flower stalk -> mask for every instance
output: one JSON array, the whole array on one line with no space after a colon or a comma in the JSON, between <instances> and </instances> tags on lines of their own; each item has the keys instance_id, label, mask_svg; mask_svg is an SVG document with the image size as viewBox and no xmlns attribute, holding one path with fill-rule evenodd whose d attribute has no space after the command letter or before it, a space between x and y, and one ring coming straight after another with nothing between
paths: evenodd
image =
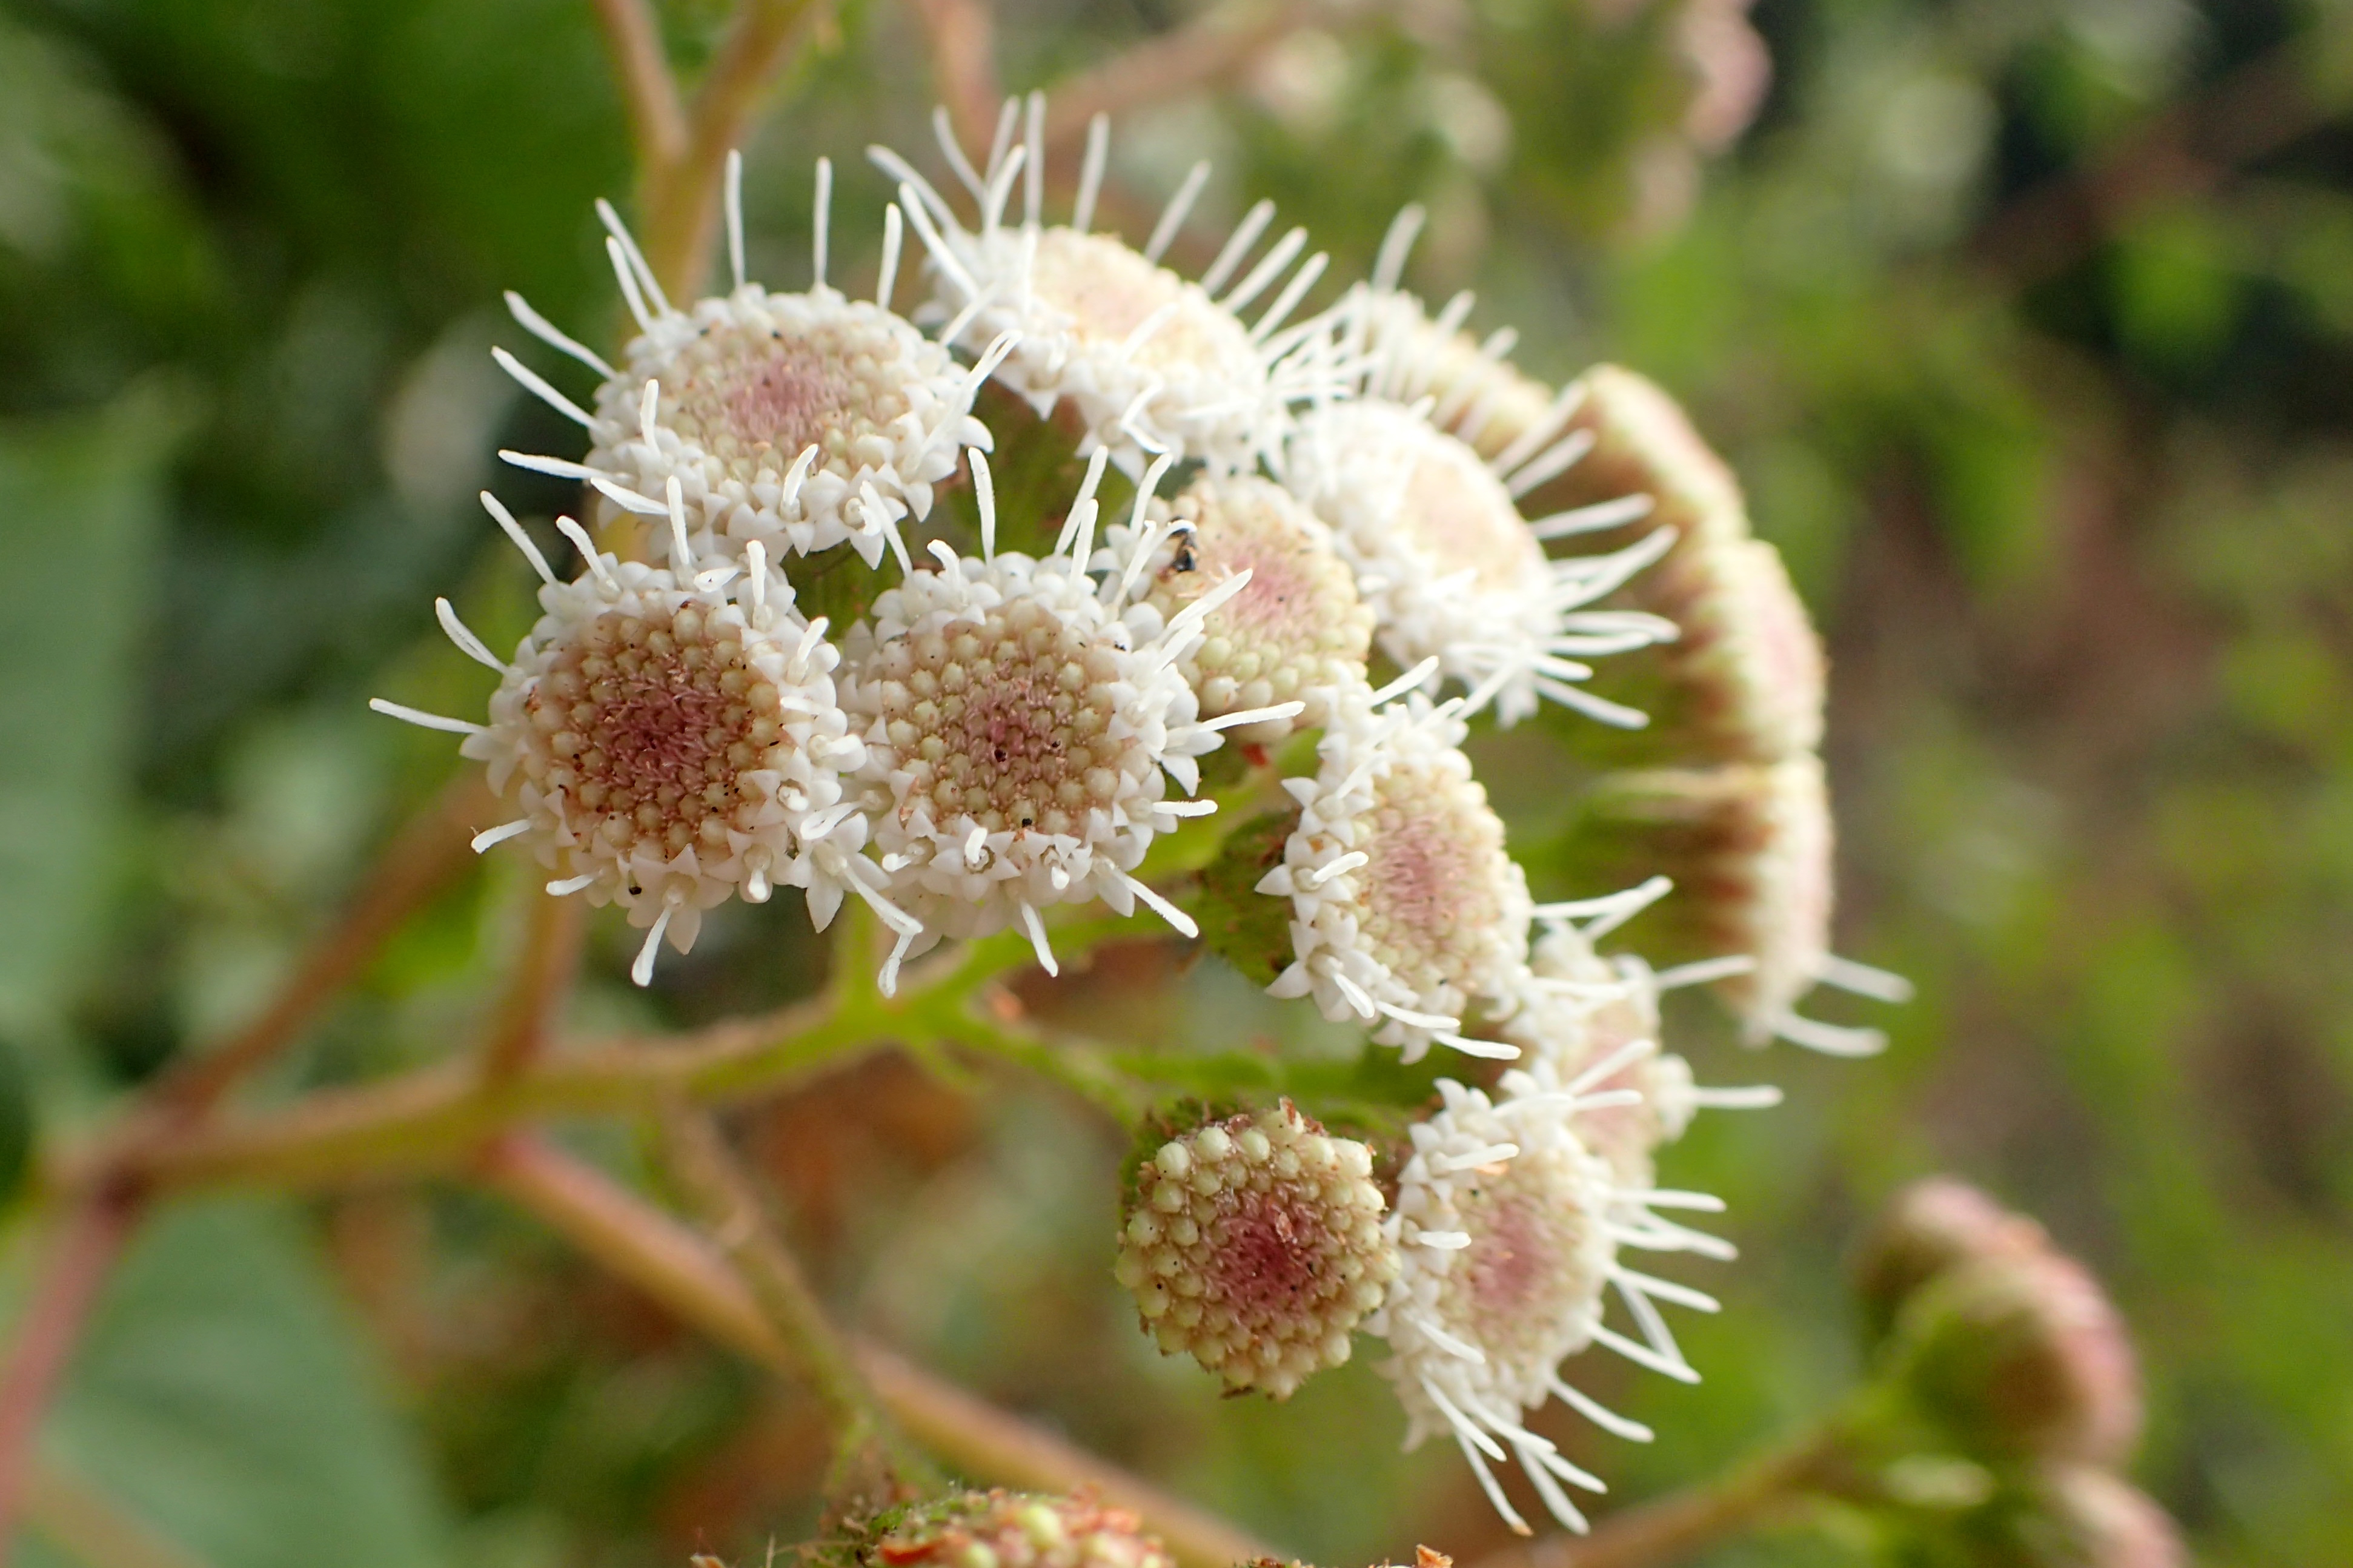
<instances>
[{"instance_id":1,"label":"flower stalk","mask_svg":"<svg viewBox=\"0 0 2353 1568\"><path fill-rule=\"evenodd\" d=\"M673 1098L660 1109L662 1144L670 1173L729 1258L779 1340L797 1362L797 1373L824 1407L835 1431L836 1458L829 1490L838 1500L878 1505L938 1491L944 1482L927 1458L907 1442L882 1409L794 1257L770 1226L748 1174L730 1150L712 1116Z\"/></svg>"},{"instance_id":2,"label":"flower stalk","mask_svg":"<svg viewBox=\"0 0 2353 1568\"><path fill-rule=\"evenodd\" d=\"M589 1257L645 1291L701 1331L759 1363L795 1376L793 1356L745 1284L703 1238L585 1163L535 1137L520 1136L501 1141L483 1155L476 1169L484 1183L564 1235ZM1262 1542L1046 1433L933 1377L893 1353L860 1342L856 1358L884 1407L915 1440L964 1471L1013 1487L1064 1491L1090 1489L1105 1503L1134 1512L1164 1541L1183 1568L1222 1568L1282 1555Z\"/></svg>"}]
</instances>

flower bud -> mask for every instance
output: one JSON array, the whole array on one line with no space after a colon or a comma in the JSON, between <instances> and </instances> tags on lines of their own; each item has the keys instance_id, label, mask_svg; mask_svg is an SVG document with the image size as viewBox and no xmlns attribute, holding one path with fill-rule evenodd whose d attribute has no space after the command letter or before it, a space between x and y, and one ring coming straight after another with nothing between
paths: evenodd
<instances>
[{"instance_id":1,"label":"flower bud","mask_svg":"<svg viewBox=\"0 0 2353 1568\"><path fill-rule=\"evenodd\" d=\"M2030 1218L2006 1211L1979 1190L1949 1177L1931 1177L1905 1187L1887 1205L1857 1249L1851 1267L1856 1293L1865 1311L1870 1336L1875 1341L1886 1334L1905 1303L1927 1281L1962 1265L1981 1259L2018 1258L2048 1249L2048 1239L2042 1227Z\"/></svg>"},{"instance_id":2,"label":"flower bud","mask_svg":"<svg viewBox=\"0 0 2353 1568\"><path fill-rule=\"evenodd\" d=\"M1677 895L1659 907L1662 946L1678 956L1754 955L1754 970L1716 982L1717 992L1741 1020L1748 1043L1760 1046L1777 1033L1843 1054L1862 1054L1863 1041L1839 1042L1836 1031L1795 1017L1794 1007L1829 966L1833 888L1834 828L1820 760L1808 754L1770 765L1746 764L1614 775L1596 796L1580 837L1609 863L1580 869L1596 886L1629 879L1626 871L1662 871L1673 879Z\"/></svg>"},{"instance_id":3,"label":"flower bud","mask_svg":"<svg viewBox=\"0 0 2353 1568\"><path fill-rule=\"evenodd\" d=\"M1613 667L1599 682L1610 694L1648 712L1652 723L1620 748L1628 757L1770 763L1817 749L1821 732L1826 664L1820 641L1776 550L1753 535L1739 484L1670 397L1644 377L1604 365L1583 377L1584 401L1570 424L1596 443L1587 457L1525 501L1531 516L1599 504L1627 494L1649 495L1653 508L1620 531L1672 527L1676 542L1656 563L1629 581L1621 595L1626 606L1662 616L1681 629L1679 638L1644 659Z\"/></svg>"},{"instance_id":4,"label":"flower bud","mask_svg":"<svg viewBox=\"0 0 2353 1568\"><path fill-rule=\"evenodd\" d=\"M1631 493L1650 493L1656 503L1641 525L1674 527L1679 536L1678 554L1699 541L1746 535L1746 510L1739 487L1730 469L1698 434L1679 405L1654 383L1631 371L1608 364L1592 367L1581 379L1584 399L1567 428L1589 432L1595 443L1588 454L1558 477L1521 499L1530 516ZM1673 561L1672 554L1652 570L1653 575Z\"/></svg>"},{"instance_id":5,"label":"flower bud","mask_svg":"<svg viewBox=\"0 0 2353 1568\"><path fill-rule=\"evenodd\" d=\"M1174 1560L1156 1539L1142 1533L1139 1521L1131 1513L1101 1506L1087 1497L1060 1497L1010 1493L1001 1490L965 1493L919 1506L892 1521L864 1556L865 1563L894 1568L1175 1568Z\"/></svg>"},{"instance_id":6,"label":"flower bud","mask_svg":"<svg viewBox=\"0 0 2353 1568\"><path fill-rule=\"evenodd\" d=\"M1916 1291L1897 1316L1894 1342L1896 1373L1926 1412L1949 1428L1968 1452L1996 1455L2029 1455L2113 1465L2130 1452L2140 1434L2143 1405L2137 1363L2124 1322L2089 1272L2070 1258L2038 1249L2020 1256L1982 1258L1950 1268Z\"/></svg>"},{"instance_id":7,"label":"flower bud","mask_svg":"<svg viewBox=\"0 0 2353 1568\"><path fill-rule=\"evenodd\" d=\"M2189 1559L2175 1522L2153 1499L2105 1469L2095 1466L2065 1466L2052 1471L2035 1533L2048 1548L2047 1561L2056 1568L2185 1568Z\"/></svg>"},{"instance_id":8,"label":"flower bud","mask_svg":"<svg viewBox=\"0 0 2353 1568\"><path fill-rule=\"evenodd\" d=\"M1281 1400L1314 1372L1346 1361L1356 1323L1380 1304L1398 1267L1397 1248L1382 1229L1385 1198L1371 1180L1371 1152L1362 1142L1332 1137L1285 1100L1276 1109L1210 1121L1163 1144L1138 1167L1124 1217L1115 1275L1137 1300L1143 1324L1166 1353L1188 1352L1234 1390L1257 1387Z\"/></svg>"}]
</instances>

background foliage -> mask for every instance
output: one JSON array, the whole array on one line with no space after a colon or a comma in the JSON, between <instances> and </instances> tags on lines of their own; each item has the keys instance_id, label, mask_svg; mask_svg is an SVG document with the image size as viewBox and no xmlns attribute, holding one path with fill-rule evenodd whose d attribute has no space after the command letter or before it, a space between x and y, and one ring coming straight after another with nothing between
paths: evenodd
<instances>
[{"instance_id":1,"label":"background foliage","mask_svg":"<svg viewBox=\"0 0 2353 1568\"><path fill-rule=\"evenodd\" d=\"M1271 194L1356 275L1400 202L1434 210L1414 280L1433 296L1472 283L1543 375L1617 359L1666 382L1735 464L1830 637L1846 950L1921 983L1881 1062L1738 1058L1713 1019L1686 1019L1704 1074L1785 1082L1784 1110L1702 1123L1664 1175L1733 1198L1726 1313L1687 1336L1704 1388L1645 1380L1602 1390L1665 1434L1655 1449L1572 1448L1637 1497L1701 1474L1825 1406L1853 1373L1840 1251L1877 1195L1926 1169L1956 1169L2036 1215L2103 1272L2137 1325L2150 1368L2156 1430L2137 1477L2185 1521L2208 1563L2291 1565L2353 1560L2353 15L2330 0L1759 0L1769 90L1734 11L1711 0L1413 0L1322 10L1213 92L1145 106L1123 123L1116 175L1138 212L1209 154L1211 216ZM58 1145L179 1051L253 1006L393 823L448 771L447 746L366 715L365 694L463 710L482 686L423 612L445 590L495 644L528 624L528 577L473 510L496 446L559 451L568 437L490 365L511 286L566 323L617 321L588 204L628 185L621 113L585 0L4 0L0 34L0 1009L14 1089L0 1153ZM486 1199L432 1191L206 1202L151 1231L111 1290L45 1451L214 1568L278 1568L330 1552L369 1567L673 1564L698 1545L740 1558L807 1523L825 1453L815 1415ZM1397 1457L1395 1407L1360 1364L1271 1409L1151 1353L1108 1276L1116 1132L1034 1083L970 1081L888 1058L757 1113L749 1131L842 1310L964 1381L1328 1563L1403 1552L1419 1537L1473 1557L1498 1530L1449 1452ZM800 284L813 154L842 167L837 254L868 266L883 187L858 150L919 142L930 96L922 28L891 0L841 11L751 147L754 274ZM533 880L495 857L382 957L279 1088L439 1055L480 1014ZM692 1021L805 990L814 972L797 908L732 909L646 997L621 982L628 939L600 924L580 1019ZM1183 19L1181 7L1015 0L996 17L1006 85L1041 86ZM1129 1021L1163 1042L1219 1049L1303 1027L1209 963L1186 973L1176 1015ZM1720 1564L1869 1562L1869 1542L1831 1521L1718 1553ZM1497 795L1532 854L1561 816L1544 777ZM715 0L674 0L663 19L690 63L724 19ZM495 484L522 511L570 505L562 486L506 471ZM1130 952L1079 983L1083 1004L1115 1009Z\"/></svg>"}]
</instances>

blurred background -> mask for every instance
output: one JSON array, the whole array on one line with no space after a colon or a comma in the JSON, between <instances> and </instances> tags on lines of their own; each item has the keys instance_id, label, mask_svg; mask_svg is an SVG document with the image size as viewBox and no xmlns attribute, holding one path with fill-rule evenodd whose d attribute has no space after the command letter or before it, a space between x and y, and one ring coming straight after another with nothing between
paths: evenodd
<instances>
[{"instance_id":1,"label":"blurred background","mask_svg":"<svg viewBox=\"0 0 2353 1568\"><path fill-rule=\"evenodd\" d=\"M1518 325L1523 365L1551 381L1609 359L1662 381L1735 466L1829 639L1843 950L1920 984L1878 1061L1741 1056L1712 1019L1678 1039L1710 1081L1781 1081L1784 1110L1708 1119L1664 1159L1663 1180L1727 1194L1743 1260L1705 1281L1729 1310L1686 1332L1701 1388L1597 1367L1588 1385L1662 1433L1645 1449L1576 1434L1572 1452L1635 1499L1704 1475L1827 1408L1857 1371L1841 1254L1882 1194L1946 1169L2036 1215L2108 1280L2147 1359L2154 1429L2135 1477L2181 1519L2206 1563L2289 1568L2353 1561L2353 10L2329 0L1404 0L1263 5L1212 18L1262 30L1197 81L1145 79L1114 138L1117 214L1149 213L1200 155L1218 160L1198 232L1271 195L1356 277L1402 202L1433 213L1409 280L1432 297L1477 287L1476 328ZM451 747L366 713L370 693L463 712L486 684L433 630L429 598L448 592L494 645L528 626L530 577L475 509L483 483L538 516L574 504L561 484L492 468L496 447L569 452L575 435L494 371L507 287L594 342L620 322L589 203L630 191L627 131L588 0L0 0L0 1013L9 1158L64 1142L185 1047L252 1008L395 824L453 770ZM705 1548L741 1562L808 1524L826 1453L818 1415L489 1199L434 1187L186 1205L149 1232L110 1291L47 1436L47 1451L188 1554L84 1568L638 1568ZM1398 1555L1423 1539L1473 1561L1502 1534L1451 1447L1398 1456L1396 1405L1362 1361L1273 1408L1153 1353L1108 1274L1118 1130L1034 1083L950 1078L886 1057L740 1121L842 1312L952 1376L1329 1564ZM871 270L884 187L860 153L884 139L930 162L931 30L991 20L968 3L852 0L819 26L749 148L754 275L804 285L812 157L837 160L836 272ZM496 855L390 947L272 1092L443 1055L479 1017L536 879ZM797 904L723 918L648 996L622 983L629 939L599 923L576 1024L688 1023L795 995L816 973ZM1182 3L1001 3L992 23L1005 87L1050 86L1202 16ZM1210 963L1187 973L1171 1037L1217 1043L1300 1028ZM1717 1565L1871 1562L1833 1521L1719 1551ZM672 55L691 70L726 21L721 0L662 5ZM1527 784L1497 788L1520 844L1539 843L1554 803ZM5 1289L21 1297L31 1249L21 1217L6 1238Z\"/></svg>"}]
</instances>

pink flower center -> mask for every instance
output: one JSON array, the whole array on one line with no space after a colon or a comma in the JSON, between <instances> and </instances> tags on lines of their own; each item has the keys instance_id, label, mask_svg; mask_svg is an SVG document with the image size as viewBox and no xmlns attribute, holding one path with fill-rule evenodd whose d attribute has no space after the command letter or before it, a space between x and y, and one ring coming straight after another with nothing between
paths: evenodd
<instances>
[{"instance_id":1,"label":"pink flower center","mask_svg":"<svg viewBox=\"0 0 2353 1568\"><path fill-rule=\"evenodd\" d=\"M1134 351L1134 363L1153 368L1187 367L1255 371L1256 355L1241 325L1173 272L1152 262L1115 239L1057 227L1041 234L1029 279L1034 298L1068 319L1071 330L1094 348L1115 349L1125 345L1137 329L1166 306L1169 313Z\"/></svg>"},{"instance_id":2,"label":"pink flower center","mask_svg":"<svg viewBox=\"0 0 2353 1568\"><path fill-rule=\"evenodd\" d=\"M1525 591L1545 582L1546 565L1543 549L1520 516L1509 494L1470 447L1450 437L1426 435L1403 488L1399 514L1406 528L1448 575L1470 567L1477 587L1491 591Z\"/></svg>"},{"instance_id":3,"label":"pink flower center","mask_svg":"<svg viewBox=\"0 0 2353 1568\"><path fill-rule=\"evenodd\" d=\"M1368 827L1356 841L1369 861L1357 872L1359 931L1375 956L1403 982L1426 994L1440 984L1462 985L1473 980L1504 924L1506 867L1501 826L1474 784L1432 770L1401 764L1377 784Z\"/></svg>"},{"instance_id":4,"label":"pink flower center","mask_svg":"<svg viewBox=\"0 0 2353 1568\"><path fill-rule=\"evenodd\" d=\"M1601 1290L1603 1261L1594 1255L1599 1220L1583 1157L1568 1150L1524 1152L1457 1200L1470 1241L1448 1276L1443 1315L1472 1329L1477 1343L1513 1364L1557 1360L1563 1343L1582 1336L1584 1318Z\"/></svg>"},{"instance_id":5,"label":"pink flower center","mask_svg":"<svg viewBox=\"0 0 2353 1568\"><path fill-rule=\"evenodd\" d=\"M852 449L883 431L911 406L898 381L901 345L874 324L847 319L817 322L795 331L737 322L715 325L678 353L675 363L660 373L664 422L682 438L697 445L749 480L762 468L781 473L810 445L820 448L820 462L866 460Z\"/></svg>"},{"instance_id":6,"label":"pink flower center","mask_svg":"<svg viewBox=\"0 0 2353 1568\"><path fill-rule=\"evenodd\" d=\"M524 701L530 722L526 772L584 807L588 818L574 830L599 836L624 853L641 848L665 859L691 845L722 847L730 825L749 828L760 794L743 775L770 761L769 752L782 738L780 692L744 658L739 630L710 625L691 606L638 616L609 611L555 652L550 668Z\"/></svg>"},{"instance_id":7,"label":"pink flower center","mask_svg":"<svg viewBox=\"0 0 2353 1568\"><path fill-rule=\"evenodd\" d=\"M1298 1193L1281 1187L1266 1192L1249 1190L1221 1195L1230 1204L1213 1224L1212 1277L1208 1293L1222 1300L1246 1323L1287 1319L1314 1296L1322 1270L1323 1254L1335 1249L1330 1218Z\"/></svg>"},{"instance_id":8,"label":"pink flower center","mask_svg":"<svg viewBox=\"0 0 2353 1568\"><path fill-rule=\"evenodd\" d=\"M1116 723L1121 667L1114 647L1092 643L1083 628L1057 619L1034 603L1018 601L983 618L896 641L881 653L881 705L898 764L910 780L902 816L924 805L940 826L966 816L988 829L1076 835L1089 810L1118 798L1124 780L1150 767L1137 737Z\"/></svg>"}]
</instances>

